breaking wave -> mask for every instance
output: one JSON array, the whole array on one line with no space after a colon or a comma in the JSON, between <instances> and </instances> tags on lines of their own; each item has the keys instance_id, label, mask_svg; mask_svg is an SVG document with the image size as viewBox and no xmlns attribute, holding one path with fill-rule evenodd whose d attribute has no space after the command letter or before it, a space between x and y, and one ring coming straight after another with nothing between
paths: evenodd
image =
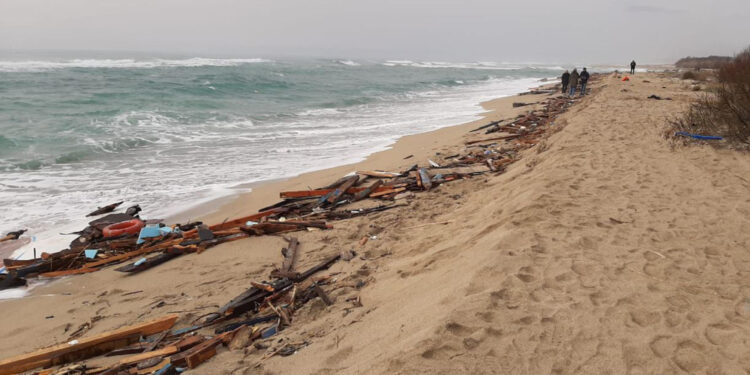
<instances>
[{"instance_id":1,"label":"breaking wave","mask_svg":"<svg viewBox=\"0 0 750 375\"><path fill-rule=\"evenodd\" d=\"M98 68L121 69L146 69L168 67L193 67L214 66L218 67L227 66L235 66L245 64L271 62L273 61L259 58L243 59L227 59L197 58L185 59L148 59L144 60L128 59L80 59L49 61L34 60L28 61L0 61L0 72L28 72L78 68Z\"/></svg>"}]
</instances>

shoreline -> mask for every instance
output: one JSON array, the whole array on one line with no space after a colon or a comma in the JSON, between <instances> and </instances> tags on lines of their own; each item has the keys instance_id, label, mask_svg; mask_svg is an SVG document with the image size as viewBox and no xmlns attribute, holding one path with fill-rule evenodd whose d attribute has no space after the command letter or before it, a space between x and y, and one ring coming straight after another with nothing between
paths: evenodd
<instances>
[{"instance_id":1,"label":"shoreline","mask_svg":"<svg viewBox=\"0 0 750 375\"><path fill-rule=\"evenodd\" d=\"M358 155L350 161L346 160L322 166L321 169L309 170L286 176L248 182L239 182L221 188L221 192L207 193L196 192L190 204L181 203L174 206L166 206L161 214L144 206L145 218L158 219L163 219L165 223L172 224L188 220L210 222L224 220L228 216L222 216L223 207L231 206L235 202L249 196L264 195L263 201L271 205L270 199L263 194L253 194L257 189L266 190L265 186L291 180L319 172L356 165L369 160L375 155L391 150L399 144L402 138L431 134L442 129L458 127L486 119L488 109L486 104L502 98L515 97L522 93L548 85L555 78L548 77L535 79L530 84L514 94L503 96L501 94L487 101L475 103L477 110L472 116L476 119L467 122L455 123L443 126L433 130L406 135L393 139L389 144L372 149L368 154ZM65 233L79 230L86 226L88 222L87 218L82 218L56 227L39 230L33 234L34 242L19 247L8 254L8 258L30 259L33 246L40 252L55 253L68 247L70 239L62 237L57 233ZM127 204L141 204L134 201ZM181 204L186 207L177 207ZM309 186L315 188L314 184Z\"/></svg>"},{"instance_id":2,"label":"shoreline","mask_svg":"<svg viewBox=\"0 0 750 375\"><path fill-rule=\"evenodd\" d=\"M304 172L290 176L237 184L228 188L230 190L246 190L211 199L171 214L164 218L165 222L172 224L189 220L210 224L256 212L260 208L277 202L281 199L273 194L285 190L300 190L313 189L353 171L355 167L375 169L391 168L395 169L403 166L426 161L417 158L417 154L407 152L409 147L435 137L446 136L452 139L457 135L465 135L467 127L480 126L485 123L510 116L504 113L498 113L506 104L512 111L512 98L535 98L535 95L521 95L522 93L541 88L554 84L554 79L538 80L536 85L527 87L523 92L499 97L476 104L483 109L475 115L477 119L467 122L445 126L434 130L401 136L382 149L368 154L361 160ZM396 154L405 156L414 155L402 163L389 166L380 165L380 161L397 159ZM427 150L418 154L425 157L433 155ZM534 107L519 107L519 113ZM322 181L318 185L314 184L315 179ZM245 202L252 199L253 203ZM516 115L515 110L511 115Z\"/></svg>"},{"instance_id":3,"label":"shoreline","mask_svg":"<svg viewBox=\"0 0 750 375\"><path fill-rule=\"evenodd\" d=\"M534 104L513 109L513 102L534 102L547 95L522 95L520 94L552 85L554 81L545 81L539 80L537 85L529 87L520 93L477 103L484 110L476 114L478 118L472 121L443 127L435 130L403 136L397 139L385 149L370 154L362 160L303 173L285 178L279 178L235 185L229 189L252 189L249 191L239 192L202 202L164 218L164 222L170 224L188 221L201 221L209 225L255 213L261 208L280 201L279 192L287 190L302 190L313 189L324 185L358 169L380 170L397 170L416 163L427 164L427 158L435 156L436 150L462 144L461 140L468 131L492 121L509 118L533 109ZM38 291L40 286L53 285L64 278L47 280L28 290L16 288L0 291L0 302L32 296L32 290ZM29 252L25 245L14 252L22 251Z\"/></svg>"}]
</instances>

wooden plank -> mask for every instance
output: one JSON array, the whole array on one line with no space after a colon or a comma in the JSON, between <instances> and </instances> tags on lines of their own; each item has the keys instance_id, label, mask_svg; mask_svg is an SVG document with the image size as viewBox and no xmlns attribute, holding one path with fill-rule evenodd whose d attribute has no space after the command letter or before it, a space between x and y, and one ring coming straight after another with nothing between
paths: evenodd
<instances>
[{"instance_id":1,"label":"wooden plank","mask_svg":"<svg viewBox=\"0 0 750 375\"><path fill-rule=\"evenodd\" d=\"M473 165L462 167L450 167L436 168L432 168L431 171L435 173L439 173L444 175L453 174L471 174L486 173L492 170L485 164L478 163Z\"/></svg>"},{"instance_id":2,"label":"wooden plank","mask_svg":"<svg viewBox=\"0 0 750 375\"><path fill-rule=\"evenodd\" d=\"M421 184L424 189L428 191L432 188L432 184L430 176L426 168L420 168L418 171L419 181L421 181Z\"/></svg>"},{"instance_id":3,"label":"wooden plank","mask_svg":"<svg viewBox=\"0 0 750 375\"><path fill-rule=\"evenodd\" d=\"M153 351L143 353L131 356L121 359L118 363L123 366L131 365L149 359L157 357L166 356L174 354L178 352L178 348L174 345L170 345L161 349Z\"/></svg>"},{"instance_id":4,"label":"wooden plank","mask_svg":"<svg viewBox=\"0 0 750 375\"><path fill-rule=\"evenodd\" d=\"M59 271L48 272L40 274L39 277L46 278L52 278L65 276L72 275L83 274L98 271L98 268L78 268L80 269L75 269Z\"/></svg>"},{"instance_id":5,"label":"wooden plank","mask_svg":"<svg viewBox=\"0 0 750 375\"><path fill-rule=\"evenodd\" d=\"M333 205L339 201L340 201L346 191L350 188L359 180L359 176L355 175L350 177L343 183L329 196L327 200L328 204Z\"/></svg>"},{"instance_id":6,"label":"wooden plank","mask_svg":"<svg viewBox=\"0 0 750 375\"><path fill-rule=\"evenodd\" d=\"M356 202L357 201L361 200L367 197L379 188L380 188L383 183L383 180L377 180L377 181L368 187L361 191L356 193L353 198L352 201Z\"/></svg>"},{"instance_id":7,"label":"wooden plank","mask_svg":"<svg viewBox=\"0 0 750 375\"><path fill-rule=\"evenodd\" d=\"M82 267L87 268L97 268L101 266L113 263L122 261L141 255L147 254L153 252L160 251L172 246L178 245L184 240L180 238L164 242L154 246L146 247L126 253L104 259L94 262L87 263Z\"/></svg>"},{"instance_id":8,"label":"wooden plank","mask_svg":"<svg viewBox=\"0 0 750 375\"><path fill-rule=\"evenodd\" d=\"M522 135L516 134L508 134L510 135L506 135L495 137L476 140L468 141L465 142L466 145L470 145L478 143L493 141L500 140L505 140L517 138L521 136Z\"/></svg>"},{"instance_id":9,"label":"wooden plank","mask_svg":"<svg viewBox=\"0 0 750 375\"><path fill-rule=\"evenodd\" d=\"M398 177L402 174L394 172L376 171L357 171L356 174L373 177L384 178L391 178Z\"/></svg>"},{"instance_id":10,"label":"wooden plank","mask_svg":"<svg viewBox=\"0 0 750 375\"><path fill-rule=\"evenodd\" d=\"M136 374L140 375L153 374L157 371L163 368L167 365L171 363L170 358L166 358L156 365L147 368L141 369L136 369Z\"/></svg>"},{"instance_id":11,"label":"wooden plank","mask_svg":"<svg viewBox=\"0 0 750 375\"><path fill-rule=\"evenodd\" d=\"M53 360L62 356L75 357L80 360L92 357L114 349L110 347L103 351L103 345L135 335L145 336L152 335L170 329L178 318L178 314L172 314L151 321L121 328L116 330L54 346L34 352L13 357L0 361L0 375L12 374L33 369L39 366L40 362ZM127 346L128 342L124 341L118 347Z\"/></svg>"},{"instance_id":12,"label":"wooden plank","mask_svg":"<svg viewBox=\"0 0 750 375\"><path fill-rule=\"evenodd\" d=\"M284 199L290 199L303 197L308 198L317 198L325 196L336 190L334 189L318 189L316 190L294 191L285 191L280 193L280 197ZM362 192L369 189L366 187L351 187L346 190L346 194L354 195ZM380 186L383 182L380 180L378 180L380 183L378 188L372 190L376 191L380 191L388 189L390 187L384 186Z\"/></svg>"},{"instance_id":13,"label":"wooden plank","mask_svg":"<svg viewBox=\"0 0 750 375\"><path fill-rule=\"evenodd\" d=\"M173 355L170 359L172 364L179 366L189 365L188 361L192 359L192 363L196 366L214 355L206 356L213 350L215 356L215 347L223 341L225 337L233 335L234 331L230 331L218 335L195 346L185 351Z\"/></svg>"},{"instance_id":14,"label":"wooden plank","mask_svg":"<svg viewBox=\"0 0 750 375\"><path fill-rule=\"evenodd\" d=\"M281 271L286 272L290 272L294 269L294 265L296 261L297 257L297 252L299 245L299 241L294 237L289 238L289 244L284 255L284 260L282 264Z\"/></svg>"},{"instance_id":15,"label":"wooden plank","mask_svg":"<svg viewBox=\"0 0 750 375\"><path fill-rule=\"evenodd\" d=\"M369 196L370 198L374 198L390 194L397 193L401 192L406 190L405 186L400 188L391 188L374 193L370 194Z\"/></svg>"},{"instance_id":16,"label":"wooden plank","mask_svg":"<svg viewBox=\"0 0 750 375\"><path fill-rule=\"evenodd\" d=\"M252 221L257 222L261 219L265 217L270 216L274 214L286 212L288 210L284 208L277 208L247 216L217 224L210 226L210 230L215 231L219 231L228 229L236 227L244 226L247 221Z\"/></svg>"}]
</instances>

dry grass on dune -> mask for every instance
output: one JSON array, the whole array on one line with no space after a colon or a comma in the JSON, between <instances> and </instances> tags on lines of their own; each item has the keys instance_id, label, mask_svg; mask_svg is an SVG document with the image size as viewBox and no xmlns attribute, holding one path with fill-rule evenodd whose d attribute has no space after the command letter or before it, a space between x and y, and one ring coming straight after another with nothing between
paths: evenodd
<instances>
[{"instance_id":1,"label":"dry grass on dune","mask_svg":"<svg viewBox=\"0 0 750 375\"><path fill-rule=\"evenodd\" d=\"M677 130L689 132L722 136L728 140L730 144L737 144L750 148L750 47L729 62L721 66L717 73L718 83L712 87L711 91L699 98L682 117L673 121L673 125ZM699 73L691 72L683 73L683 79L692 79L699 80Z\"/></svg>"}]
</instances>

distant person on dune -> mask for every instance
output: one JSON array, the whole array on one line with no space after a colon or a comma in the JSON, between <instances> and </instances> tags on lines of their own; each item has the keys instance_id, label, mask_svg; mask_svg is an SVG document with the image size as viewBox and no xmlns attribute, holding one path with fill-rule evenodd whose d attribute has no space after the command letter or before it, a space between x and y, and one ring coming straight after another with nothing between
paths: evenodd
<instances>
[{"instance_id":1,"label":"distant person on dune","mask_svg":"<svg viewBox=\"0 0 750 375\"><path fill-rule=\"evenodd\" d=\"M636 63L633 59L633 61L631 61L630 65L631 69L630 70L630 74L635 74Z\"/></svg>"},{"instance_id":2,"label":"distant person on dune","mask_svg":"<svg viewBox=\"0 0 750 375\"><path fill-rule=\"evenodd\" d=\"M562 92L563 94L567 93L568 89L569 82L570 78L570 74L568 70L566 70L562 75L561 79L562 85Z\"/></svg>"},{"instance_id":3,"label":"distant person on dune","mask_svg":"<svg viewBox=\"0 0 750 375\"><path fill-rule=\"evenodd\" d=\"M570 85L569 96L574 96L575 94L576 88L578 84L579 77L579 73L575 67L570 75L569 85L569 87Z\"/></svg>"},{"instance_id":4,"label":"distant person on dune","mask_svg":"<svg viewBox=\"0 0 750 375\"><path fill-rule=\"evenodd\" d=\"M584 67L582 72L580 73L581 91L580 95L583 96L586 94L586 88L587 82L591 75L587 72L587 68Z\"/></svg>"}]
</instances>

